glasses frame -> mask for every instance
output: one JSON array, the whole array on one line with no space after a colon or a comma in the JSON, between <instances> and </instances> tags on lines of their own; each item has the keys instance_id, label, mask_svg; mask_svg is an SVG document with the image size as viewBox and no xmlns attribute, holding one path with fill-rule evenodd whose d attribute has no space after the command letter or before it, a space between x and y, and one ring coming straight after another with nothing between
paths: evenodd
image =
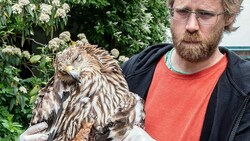
<instances>
[{"instance_id":1,"label":"glasses frame","mask_svg":"<svg viewBox=\"0 0 250 141\"><path fill-rule=\"evenodd\" d=\"M180 22L184 22L183 23L187 22L191 15L191 14L195 14L195 16L198 22L203 25L212 25L217 24L218 18L218 16L223 15L226 13L225 11L220 13L218 13L208 11L215 16L216 16L216 20L215 23L205 23L200 21L199 18L200 18L199 13L200 15L199 11L193 11L186 9L182 9L185 10L188 12L188 16L184 19L182 20L174 18L174 12L177 10L181 10L181 8L169 8L170 13L170 17L175 20Z\"/></svg>"}]
</instances>

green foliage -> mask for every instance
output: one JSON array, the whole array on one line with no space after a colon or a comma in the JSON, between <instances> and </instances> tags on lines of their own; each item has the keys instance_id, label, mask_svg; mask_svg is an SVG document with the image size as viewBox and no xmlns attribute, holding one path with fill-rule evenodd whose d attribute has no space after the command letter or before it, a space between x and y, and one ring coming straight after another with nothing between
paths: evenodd
<instances>
[{"instance_id":1,"label":"green foliage","mask_svg":"<svg viewBox=\"0 0 250 141\"><path fill-rule=\"evenodd\" d=\"M0 71L1 75L0 82L0 108L1 112L0 119L0 128L1 132L0 137L1 140L14 140L14 138L18 137L24 128L27 128L31 114L32 106L36 98L38 91L48 80L54 72L51 59L48 59L48 55L42 55L38 58L34 57L35 55L31 55L31 58L36 58L36 62L35 61L31 62L29 59L24 57L23 52L21 52L19 48L7 46L8 47L0 47ZM22 68L26 68L29 72L25 72L33 75L27 78L21 78L21 74Z\"/></svg>"},{"instance_id":2,"label":"green foliage","mask_svg":"<svg viewBox=\"0 0 250 141\"><path fill-rule=\"evenodd\" d=\"M63 29L67 22L67 15L66 15L69 11L69 6L62 1L58 1L61 3L57 3L54 1L43 1L35 0L31 1L27 0L0 0L0 27L1 31L0 35L4 33L5 34L5 39L7 38L9 39L0 41L1 44L14 44L17 37L21 39L21 45L23 45L27 37L34 35L34 28L41 28L48 36L49 32L52 38L54 31L59 29ZM12 35L12 39L7 37Z\"/></svg>"},{"instance_id":3,"label":"green foliage","mask_svg":"<svg viewBox=\"0 0 250 141\"><path fill-rule=\"evenodd\" d=\"M108 0L110 1L102 0L91 0L87 1L77 1L78 5L71 1L71 5L74 7L71 10L71 15L75 15L68 20L72 21L67 27L70 31L72 26L75 29L71 32L79 31L85 33L88 38L90 43L97 44L109 50L116 48L120 50L122 54L129 56L139 52L144 48L149 45L166 41L166 27L168 26L167 15L165 0L156 0L153 2L146 0L132 0L128 1L118 0Z\"/></svg>"},{"instance_id":4,"label":"green foliage","mask_svg":"<svg viewBox=\"0 0 250 141\"><path fill-rule=\"evenodd\" d=\"M99 45L110 51L117 58L120 63L126 61L128 57L140 51L147 46L153 44L166 41L166 32L165 30L168 25L166 8L165 7L165 0L156 0L153 2L146 0L132 0L128 1L120 0L46 0L0 0L0 94L0 140L3 141L17 140L18 136L28 127L34 102L40 89L45 86L54 73L53 64L56 53L72 45L90 43ZM61 32L68 29L69 31ZM73 36L71 40L71 32ZM78 33L85 33L86 35Z\"/></svg>"},{"instance_id":5,"label":"green foliage","mask_svg":"<svg viewBox=\"0 0 250 141\"><path fill-rule=\"evenodd\" d=\"M6 141L17 140L17 139L19 135L22 131L21 128L22 130L22 125L18 124L20 123L14 122L13 121L13 115L9 113L7 107L0 106L1 113L0 114L0 140L2 141Z\"/></svg>"},{"instance_id":6,"label":"green foliage","mask_svg":"<svg viewBox=\"0 0 250 141\"><path fill-rule=\"evenodd\" d=\"M82 6L93 5L98 8L99 8L110 5L110 2L106 0L67 0L67 1L72 3L73 5L77 5L78 4Z\"/></svg>"},{"instance_id":7,"label":"green foliage","mask_svg":"<svg viewBox=\"0 0 250 141\"><path fill-rule=\"evenodd\" d=\"M31 110L39 89L45 85L48 80L54 73L53 64L54 53L49 50L46 45L36 41L32 38L37 30L44 32L44 35L52 38L55 31L63 29L67 22L68 18L67 14L70 10L69 5L62 0L57 1L55 0L50 1L46 0L45 1L35 0L1 0L0 3L0 71L1 75L0 82L0 109L2 111L0 118L0 130L1 128L0 140L15 140L20 134L23 129L27 128L31 115ZM33 52L31 46L33 42L39 45Z\"/></svg>"}]
</instances>

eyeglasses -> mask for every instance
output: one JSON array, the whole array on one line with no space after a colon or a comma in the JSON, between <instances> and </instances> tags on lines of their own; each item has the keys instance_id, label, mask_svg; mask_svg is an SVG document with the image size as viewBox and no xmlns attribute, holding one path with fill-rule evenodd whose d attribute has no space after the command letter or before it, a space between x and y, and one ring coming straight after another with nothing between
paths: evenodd
<instances>
[{"instance_id":1,"label":"eyeglasses","mask_svg":"<svg viewBox=\"0 0 250 141\"><path fill-rule=\"evenodd\" d=\"M219 16L224 14L226 12L218 13L219 14L210 11L200 10L194 12L190 10L186 9L173 8L169 8L170 10L170 14L173 19L177 21L185 23L189 18L192 13L196 15L196 18L200 24L207 25L212 25L217 23L218 17Z\"/></svg>"}]
</instances>

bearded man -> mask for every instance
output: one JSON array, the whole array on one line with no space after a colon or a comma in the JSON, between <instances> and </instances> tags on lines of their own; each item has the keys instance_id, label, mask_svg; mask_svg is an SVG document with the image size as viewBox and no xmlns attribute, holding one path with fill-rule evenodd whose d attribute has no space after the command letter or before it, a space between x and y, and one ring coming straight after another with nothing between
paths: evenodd
<instances>
[{"instance_id":1,"label":"bearded man","mask_svg":"<svg viewBox=\"0 0 250 141\"><path fill-rule=\"evenodd\" d=\"M242 59L234 53L223 47L218 47L224 32L230 32L238 29L232 26L236 17L240 11L242 0L167 0L170 14L170 26L173 44L160 44L149 47L137 55L134 56L122 66L123 72L125 75L131 91L138 94L146 100L145 105L146 112L145 131L153 138L158 141L250 141L250 105L249 101L250 95L250 62Z\"/></svg>"}]
</instances>

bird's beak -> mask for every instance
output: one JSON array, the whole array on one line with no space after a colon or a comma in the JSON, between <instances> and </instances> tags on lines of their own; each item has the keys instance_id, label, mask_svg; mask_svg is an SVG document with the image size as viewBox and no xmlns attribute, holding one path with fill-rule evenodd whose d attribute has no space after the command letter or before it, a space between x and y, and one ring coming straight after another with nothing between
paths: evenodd
<instances>
[{"instance_id":1,"label":"bird's beak","mask_svg":"<svg viewBox=\"0 0 250 141\"><path fill-rule=\"evenodd\" d=\"M73 79L80 83L82 82L79 80L79 71L77 70L72 66L67 66L65 70Z\"/></svg>"}]
</instances>

